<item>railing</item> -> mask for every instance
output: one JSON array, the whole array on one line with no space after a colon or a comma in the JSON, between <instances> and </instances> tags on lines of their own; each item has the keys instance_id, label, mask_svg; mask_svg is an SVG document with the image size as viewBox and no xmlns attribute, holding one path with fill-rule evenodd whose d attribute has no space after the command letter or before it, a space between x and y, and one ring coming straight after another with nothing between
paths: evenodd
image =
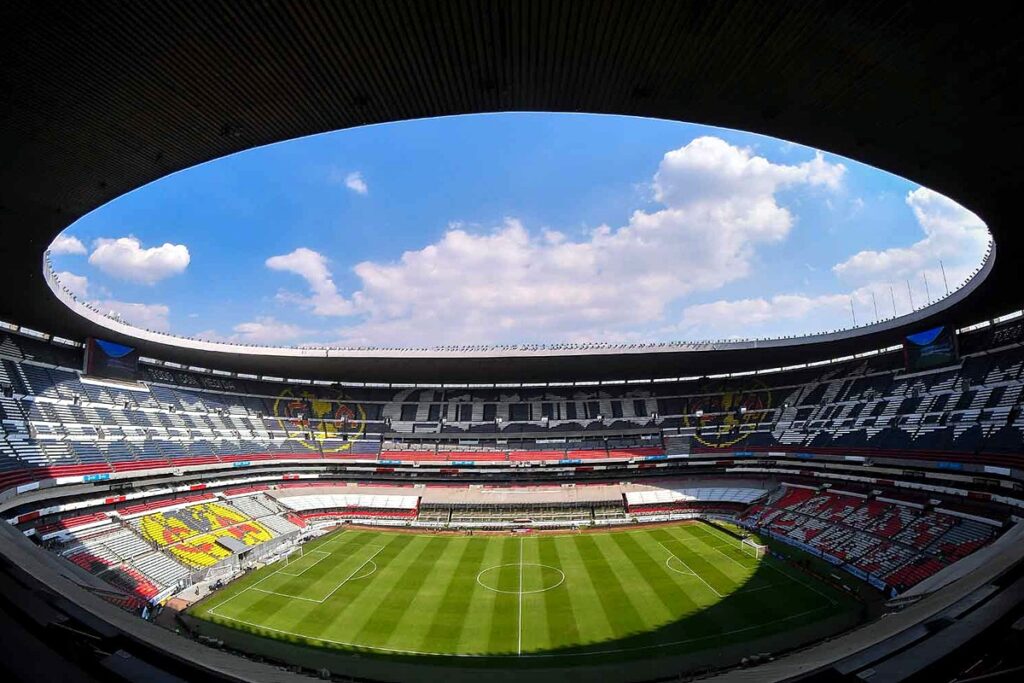
<instances>
[{"instance_id":1,"label":"railing","mask_svg":"<svg viewBox=\"0 0 1024 683\"><path fill-rule=\"evenodd\" d=\"M991 239L981 264L968 277L945 296L915 307L907 313L879 319L869 324L818 332L767 338L736 338L713 340L656 342L626 344L601 342L536 344L462 345L445 345L426 347L309 346L305 347L281 347L213 341L176 335L132 325L115 313L102 311L90 302L81 299L62 283L53 268L49 251L44 252L43 267L45 279L53 293L71 309L98 324L121 333L159 343L175 345L188 341L188 346L199 350L266 355L325 357L368 357L401 355L412 357L419 355L556 355L566 353L643 353L761 348L798 343L811 343L850 336L851 332L867 332L873 329L885 329L911 321L922 312L932 313L934 307L943 302L948 306L961 300L982 282L994 266L996 251L995 243Z\"/></svg>"}]
</instances>

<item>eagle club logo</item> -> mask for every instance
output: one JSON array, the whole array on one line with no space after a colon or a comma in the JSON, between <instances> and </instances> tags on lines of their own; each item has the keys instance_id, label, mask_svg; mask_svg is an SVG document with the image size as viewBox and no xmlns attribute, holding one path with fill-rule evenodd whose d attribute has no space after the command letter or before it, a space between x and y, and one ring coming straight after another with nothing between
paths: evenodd
<instances>
[{"instance_id":1,"label":"eagle club logo","mask_svg":"<svg viewBox=\"0 0 1024 683\"><path fill-rule=\"evenodd\" d=\"M352 443L364 435L366 427L366 413L361 405L347 401L341 391L329 398L317 395L307 390L286 389L279 394L273 405L274 416L278 418L279 425L294 439L310 450L319 450L325 453L334 453L346 451L352 448Z\"/></svg>"},{"instance_id":2,"label":"eagle club logo","mask_svg":"<svg viewBox=\"0 0 1024 683\"><path fill-rule=\"evenodd\" d=\"M704 446L715 448L724 448L731 447L745 440L752 432L744 429L745 425L753 425L765 419L765 415L772 408L771 393L767 386L762 383L738 389L726 387L722 385L708 387L705 392L709 395L691 398L687 413L683 418L683 426L688 427L698 427L700 432L693 436L693 440ZM700 418L694 416L698 410L704 412Z\"/></svg>"}]
</instances>

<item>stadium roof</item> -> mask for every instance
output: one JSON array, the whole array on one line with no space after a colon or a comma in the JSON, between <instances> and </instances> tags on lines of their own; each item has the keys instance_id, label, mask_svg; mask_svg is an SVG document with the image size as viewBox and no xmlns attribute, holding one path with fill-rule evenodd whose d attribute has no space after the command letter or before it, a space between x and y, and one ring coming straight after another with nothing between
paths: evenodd
<instances>
[{"instance_id":1,"label":"stadium roof","mask_svg":"<svg viewBox=\"0 0 1024 683\"><path fill-rule=\"evenodd\" d=\"M884 347L931 323L968 324L1021 307L1016 268L1022 247L1017 224L1023 113L1014 103L1024 55L1017 30L1024 7L985 6L951 9L894 2L708 3L543 0L515 2L298 3L166 2L122 4L39 3L17 0L0 7L0 154L0 318L74 340L94 334L138 345L145 355L203 367L294 377L396 382L597 380L694 375L789 365ZM318 132L417 117L513 110L578 111L640 115L733 127L791 140L873 164L948 195L982 217L998 244L987 275L936 308L851 332L787 340L660 348L518 349L337 352L206 347L165 337L116 331L73 312L52 294L42 271L43 251L61 229L106 201L168 173L247 148Z\"/></svg>"}]
</instances>

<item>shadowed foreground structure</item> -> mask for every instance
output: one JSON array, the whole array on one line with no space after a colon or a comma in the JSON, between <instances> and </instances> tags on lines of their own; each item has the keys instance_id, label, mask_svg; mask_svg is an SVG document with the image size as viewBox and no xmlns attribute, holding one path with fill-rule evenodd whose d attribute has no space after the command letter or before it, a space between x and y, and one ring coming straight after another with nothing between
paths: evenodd
<instances>
[{"instance_id":1,"label":"shadowed foreground structure","mask_svg":"<svg viewBox=\"0 0 1024 683\"><path fill-rule=\"evenodd\" d=\"M574 2L565 0L311 3L251 2L42 3L18 0L0 6L0 232L0 320L78 342L93 333L136 346L147 356L188 365L279 377L414 383L583 381L703 375L803 363L890 346L908 333L938 323L961 327L1020 309L1018 224L1024 120L1019 106L1022 8L995 5L941 7L910 2ZM54 296L43 276L43 252L59 231L90 210L140 185L201 162L259 145L354 126L428 116L522 110L629 114L728 126L789 140L875 165L945 194L979 215L993 232L997 254L969 292L911 316L849 333L778 342L662 350L458 352L295 353L203 350L185 341L107 329L71 310ZM19 528L0 523L0 669L12 679L303 680L297 675L171 634L82 589L88 577L32 544ZM1001 663L1022 650L1011 629L1024 595L1018 544L991 554L952 584L865 628L759 668L725 673L734 680L948 680L995 648ZM824 454L779 450L696 454L693 461L724 476L730 468L759 467L819 483L827 477L866 476L870 486L937 481L987 505L1017 498L1022 472L1011 442L999 463L944 460L933 452L902 464L902 454L834 449ZM163 486L196 486L243 471L282 480L300 470L343 480L353 476L333 463L228 462L213 460L124 477L23 482L0 492L6 515L91 496L118 496ZM1006 415L1007 426L1021 415L1016 403ZM662 675L635 668L630 679ZM5 386L4 411L16 400Z\"/></svg>"}]
</instances>

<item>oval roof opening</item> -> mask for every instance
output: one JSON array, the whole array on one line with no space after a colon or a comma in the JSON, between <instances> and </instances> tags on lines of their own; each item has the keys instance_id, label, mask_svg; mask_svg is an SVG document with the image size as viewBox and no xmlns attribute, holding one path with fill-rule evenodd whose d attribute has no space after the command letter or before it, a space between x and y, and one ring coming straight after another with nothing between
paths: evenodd
<instances>
[{"instance_id":1,"label":"oval roof opening","mask_svg":"<svg viewBox=\"0 0 1024 683\"><path fill-rule=\"evenodd\" d=\"M185 170L124 195L79 220L54 241L49 264L66 291L104 315L140 328L213 341L276 346L409 347L456 345L638 343L786 337L856 327L903 315L944 299L976 274L992 243L983 221L951 200L910 181L841 157L763 136L712 127L642 118L575 114L510 113L419 120L333 132L254 149Z\"/></svg>"}]
</instances>

